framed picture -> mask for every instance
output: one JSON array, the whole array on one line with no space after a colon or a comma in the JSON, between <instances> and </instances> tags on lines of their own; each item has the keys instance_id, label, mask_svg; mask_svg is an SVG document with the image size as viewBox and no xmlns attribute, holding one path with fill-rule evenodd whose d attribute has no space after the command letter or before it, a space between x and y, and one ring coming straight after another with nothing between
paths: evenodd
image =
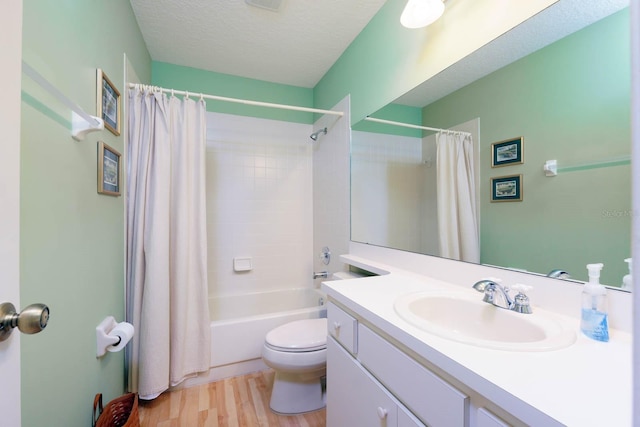
<instances>
[{"instance_id":1,"label":"framed picture","mask_svg":"<svg viewBox=\"0 0 640 427\"><path fill-rule=\"evenodd\" d=\"M97 116L103 119L105 127L111 131L114 135L120 135L120 113L121 109L120 100L120 94L116 87L101 69L97 69Z\"/></svg>"},{"instance_id":2,"label":"framed picture","mask_svg":"<svg viewBox=\"0 0 640 427\"><path fill-rule=\"evenodd\" d=\"M120 153L100 140L98 143L98 193L114 196L120 196L121 192L120 188L121 166L121 157Z\"/></svg>"},{"instance_id":3,"label":"framed picture","mask_svg":"<svg viewBox=\"0 0 640 427\"><path fill-rule=\"evenodd\" d=\"M519 137L493 143L492 146L492 168L523 163L523 137Z\"/></svg>"},{"instance_id":4,"label":"framed picture","mask_svg":"<svg viewBox=\"0 0 640 427\"><path fill-rule=\"evenodd\" d=\"M512 175L510 176L506 176L491 178L491 202L503 202L522 201L522 175Z\"/></svg>"}]
</instances>

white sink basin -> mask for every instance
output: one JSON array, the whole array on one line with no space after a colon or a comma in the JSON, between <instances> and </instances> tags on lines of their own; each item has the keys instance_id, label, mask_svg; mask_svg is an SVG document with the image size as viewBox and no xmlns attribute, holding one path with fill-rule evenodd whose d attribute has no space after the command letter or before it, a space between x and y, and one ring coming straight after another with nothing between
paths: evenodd
<instances>
[{"instance_id":1,"label":"white sink basin","mask_svg":"<svg viewBox=\"0 0 640 427\"><path fill-rule=\"evenodd\" d=\"M570 346L576 339L575 331L566 327L549 313L541 313L539 309L530 314L523 314L500 308L482 301L482 294L445 291L439 291L408 294L400 297L395 301L394 308L398 315L411 324L427 332L455 341L492 349L515 351L550 351Z\"/></svg>"}]
</instances>

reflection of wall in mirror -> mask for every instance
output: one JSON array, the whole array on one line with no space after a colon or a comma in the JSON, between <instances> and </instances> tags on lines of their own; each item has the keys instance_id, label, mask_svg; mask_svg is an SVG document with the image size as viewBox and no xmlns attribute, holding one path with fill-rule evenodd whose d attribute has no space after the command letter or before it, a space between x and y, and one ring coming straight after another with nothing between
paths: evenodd
<instances>
[{"instance_id":1,"label":"reflection of wall in mirror","mask_svg":"<svg viewBox=\"0 0 640 427\"><path fill-rule=\"evenodd\" d=\"M421 138L421 131L416 136L396 128L400 135L390 133L394 128L387 125L385 134L359 130L352 131L351 173L351 195L352 229L351 240L359 242L419 253L435 255L440 254L437 214L437 183L436 148L435 133ZM471 133L474 138L477 164L477 145L479 130L479 120L475 119L451 128L460 131ZM476 182L478 177L476 168Z\"/></svg>"},{"instance_id":2,"label":"reflection of wall in mirror","mask_svg":"<svg viewBox=\"0 0 640 427\"><path fill-rule=\"evenodd\" d=\"M606 216L607 211L630 211L630 167L628 163L611 167L586 167L551 178L545 177L541 167L547 159L557 159L560 167L598 162L604 159L630 155L630 84L628 10L625 9L483 78L424 108L422 121L444 127L476 117L481 117L481 262L543 273L558 268L568 271L575 279L586 280L586 263L603 262L602 283L618 287L627 271L624 261L630 254L630 216ZM522 134L526 140L525 164L503 167L502 174L523 174L526 185L526 197L521 204L491 204L489 199L491 171L491 143Z\"/></svg>"},{"instance_id":3,"label":"reflection of wall in mirror","mask_svg":"<svg viewBox=\"0 0 640 427\"><path fill-rule=\"evenodd\" d=\"M429 226L435 219L430 221L421 200L418 196L424 187L424 168L422 164L422 140L414 137L368 133L353 131L352 136L351 161L352 211L352 240L402 249L419 253L423 243L424 228ZM428 244L435 244L432 239Z\"/></svg>"}]
</instances>

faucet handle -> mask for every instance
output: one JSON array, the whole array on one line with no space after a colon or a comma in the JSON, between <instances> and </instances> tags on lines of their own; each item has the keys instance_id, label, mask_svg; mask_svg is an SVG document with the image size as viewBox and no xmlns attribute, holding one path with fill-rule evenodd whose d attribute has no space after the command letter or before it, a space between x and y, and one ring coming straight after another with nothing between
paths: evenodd
<instances>
[{"instance_id":1,"label":"faucet handle","mask_svg":"<svg viewBox=\"0 0 640 427\"><path fill-rule=\"evenodd\" d=\"M527 292L533 288L532 286L518 283L517 284L511 285L509 288L515 291L519 294L523 294Z\"/></svg>"},{"instance_id":2,"label":"faucet handle","mask_svg":"<svg viewBox=\"0 0 640 427\"><path fill-rule=\"evenodd\" d=\"M529 297L523 292L527 292L532 289L532 286L521 284L515 284L510 287L518 293L514 297L512 307L511 305L511 310L521 313L528 314L532 313Z\"/></svg>"}]
</instances>

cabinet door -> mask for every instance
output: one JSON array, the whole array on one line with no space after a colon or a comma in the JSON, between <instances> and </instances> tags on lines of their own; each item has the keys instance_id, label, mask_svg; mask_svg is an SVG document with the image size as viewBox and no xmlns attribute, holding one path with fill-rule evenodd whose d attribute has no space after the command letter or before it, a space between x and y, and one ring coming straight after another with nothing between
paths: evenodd
<instances>
[{"instance_id":1,"label":"cabinet door","mask_svg":"<svg viewBox=\"0 0 640 427\"><path fill-rule=\"evenodd\" d=\"M398 423L396 403L384 389L330 336L327 340L327 427L396 427Z\"/></svg>"},{"instance_id":2,"label":"cabinet door","mask_svg":"<svg viewBox=\"0 0 640 427\"><path fill-rule=\"evenodd\" d=\"M398 408L398 427L426 427L419 419L412 414L405 408L399 405Z\"/></svg>"},{"instance_id":3,"label":"cabinet door","mask_svg":"<svg viewBox=\"0 0 640 427\"><path fill-rule=\"evenodd\" d=\"M358 358L361 364L365 367L417 417L431 427L469 427L469 397L430 371L364 325L360 324L358 331Z\"/></svg>"},{"instance_id":4,"label":"cabinet door","mask_svg":"<svg viewBox=\"0 0 640 427\"><path fill-rule=\"evenodd\" d=\"M484 408L480 408L477 412L477 416L476 425L478 427L510 427L510 426L493 414Z\"/></svg>"},{"instance_id":5,"label":"cabinet door","mask_svg":"<svg viewBox=\"0 0 640 427\"><path fill-rule=\"evenodd\" d=\"M327 318L328 333L347 349L350 353L355 354L357 353L357 320L331 302L327 304L327 305Z\"/></svg>"}]
</instances>

